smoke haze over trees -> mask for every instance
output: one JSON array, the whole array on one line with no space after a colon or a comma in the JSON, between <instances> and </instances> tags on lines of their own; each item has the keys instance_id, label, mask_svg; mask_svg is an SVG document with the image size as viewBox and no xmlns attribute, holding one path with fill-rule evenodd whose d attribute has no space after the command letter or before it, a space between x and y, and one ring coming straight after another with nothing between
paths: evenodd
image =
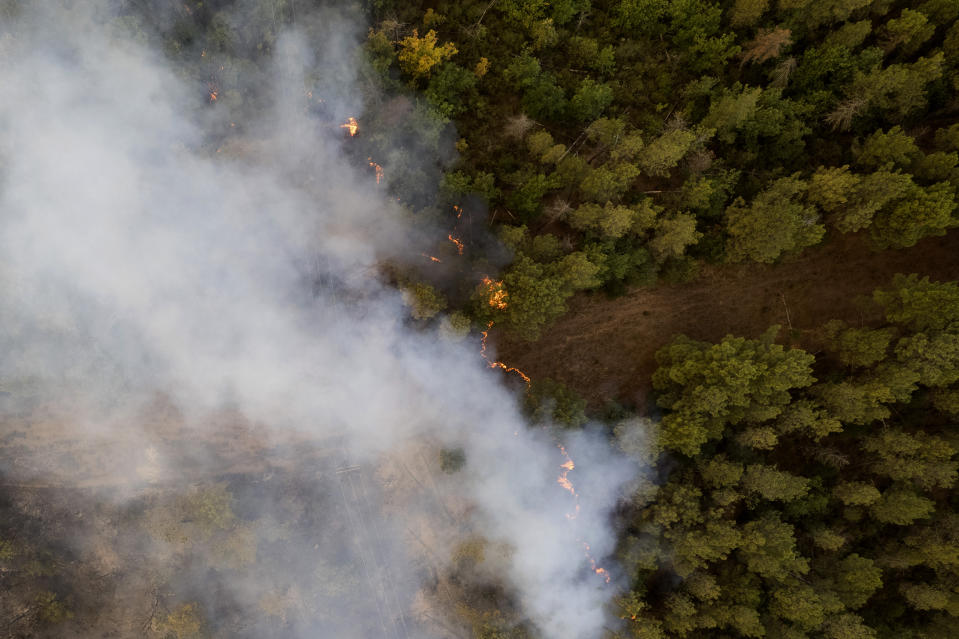
<instances>
[{"instance_id":1,"label":"smoke haze over trees","mask_svg":"<svg viewBox=\"0 0 959 639\"><path fill-rule=\"evenodd\" d=\"M348 159L342 121L363 116L354 36L364 33L360 18L334 7L300 12L295 23L278 23L269 54L250 61L225 60L203 85L192 75L216 53L195 48L196 65L169 63L162 28L176 29L179 9L156 4L158 31L148 30L142 14L98 2L88 6L6 4L2 38L2 272L4 483L24 488L5 504L5 622L51 636L101 636L123 611L156 636L323 636L444 635L410 607L442 608L430 600L455 550L468 538L489 546L472 570L493 572L533 627L548 636L600 634L611 590L592 571L583 544L600 560L613 549L606 516L635 466L609 454L604 438L582 433L562 442L581 459L574 475L580 496L578 517L568 520L576 501L556 481L565 460L555 435L526 428L516 400L479 356L477 340L455 342L409 324L400 293L385 284L380 264L418 261L429 222L414 228L399 205ZM465 450L464 468L438 487L419 447L429 444ZM41 543L59 544L112 586L94 587ZM226 86L227 65L252 64L241 105ZM92 491L64 511L29 493L31 489L68 495L87 486ZM436 171L434 157L409 170ZM433 488L404 496L412 482ZM141 601L117 601L141 589ZM44 531L31 545L29 527Z\"/></svg>"},{"instance_id":2,"label":"smoke haze over trees","mask_svg":"<svg viewBox=\"0 0 959 639\"><path fill-rule=\"evenodd\" d=\"M212 2L0 0L0 637L347 637L520 639L589 638L952 639L959 615L959 436L959 261L959 7L954 0L430 0L216 0ZM539 352L535 370L512 358Z\"/></svg>"}]
</instances>

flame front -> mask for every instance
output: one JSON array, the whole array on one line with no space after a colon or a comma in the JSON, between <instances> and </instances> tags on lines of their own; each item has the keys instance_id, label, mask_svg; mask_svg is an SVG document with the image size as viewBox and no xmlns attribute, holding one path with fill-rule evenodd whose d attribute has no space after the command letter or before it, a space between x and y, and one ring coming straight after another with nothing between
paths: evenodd
<instances>
[{"instance_id":1,"label":"flame front","mask_svg":"<svg viewBox=\"0 0 959 639\"><path fill-rule=\"evenodd\" d=\"M574 503L572 512L566 513L566 519L571 520L576 519L580 513L579 495L569 477L569 473L577 467L565 448L561 443L556 444L565 461L559 465L561 470L556 482L573 497ZM508 366L502 362L491 360L487 354L488 333L494 325L494 321L489 321L485 330L481 331L481 343L480 354L491 368L499 368L507 372L517 373L527 384L527 390L531 385L531 378L517 368ZM499 308L506 308L506 292L502 282L496 282L485 276L482 281L490 293L490 305ZM590 546L585 540L579 539L584 549L584 555L588 562L591 570L596 574L602 577L607 584L611 583L611 576L608 570L599 565L591 553ZM497 306L493 299L502 302L502 306ZM502 298L496 298L496 293L502 293Z\"/></svg>"},{"instance_id":2,"label":"flame front","mask_svg":"<svg viewBox=\"0 0 959 639\"><path fill-rule=\"evenodd\" d=\"M566 513L567 519L572 520L576 518L580 512L579 499L579 495L568 476L570 472L575 469L575 464L562 444L556 444L565 460L559 467L563 470L556 481L573 496L575 504L573 513ZM594 573L603 577L606 583L610 583L611 577L608 571L604 568L600 566L590 552L590 545L581 539L580 541L584 549L584 554L589 563L591 569Z\"/></svg>"},{"instance_id":3,"label":"flame front","mask_svg":"<svg viewBox=\"0 0 959 639\"><path fill-rule=\"evenodd\" d=\"M449 240L456 245L459 255L463 255L465 245L462 241L455 237L451 234L447 235ZM376 181L379 182L379 176Z\"/></svg>"},{"instance_id":4,"label":"flame front","mask_svg":"<svg viewBox=\"0 0 959 639\"><path fill-rule=\"evenodd\" d=\"M572 483L568 478L569 472L575 469L575 464L562 444L557 444L558 448L566 461L559 466L562 470L556 481L574 497L574 508L572 513L566 513L567 519L572 520L578 516L580 511L579 496Z\"/></svg>"},{"instance_id":5,"label":"flame front","mask_svg":"<svg viewBox=\"0 0 959 639\"><path fill-rule=\"evenodd\" d=\"M490 360L486 352L487 346L488 334L493 325L491 320L487 325L486 330L481 331L481 346L480 353L482 357L487 363L490 368L499 368L508 373L514 373L523 379L526 384L528 389L531 384L531 378L518 368L508 366L502 362Z\"/></svg>"},{"instance_id":6,"label":"flame front","mask_svg":"<svg viewBox=\"0 0 959 639\"><path fill-rule=\"evenodd\" d=\"M357 120L353 117L349 117L345 124L340 125L340 128L347 129L351 137L355 136L358 131L358 124Z\"/></svg>"},{"instance_id":7,"label":"flame front","mask_svg":"<svg viewBox=\"0 0 959 639\"><path fill-rule=\"evenodd\" d=\"M598 566L597 563L590 553L590 545L584 541L581 541L584 548L584 553L594 573L603 577L607 584L611 582L611 577L608 571L604 568Z\"/></svg>"}]
</instances>

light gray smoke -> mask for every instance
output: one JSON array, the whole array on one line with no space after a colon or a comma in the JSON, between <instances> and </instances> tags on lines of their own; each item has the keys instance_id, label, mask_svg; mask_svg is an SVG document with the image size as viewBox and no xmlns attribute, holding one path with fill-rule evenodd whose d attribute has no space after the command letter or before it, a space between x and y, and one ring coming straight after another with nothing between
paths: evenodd
<instances>
[{"instance_id":1,"label":"light gray smoke","mask_svg":"<svg viewBox=\"0 0 959 639\"><path fill-rule=\"evenodd\" d=\"M218 150L208 137L209 109L231 109L228 98L213 108L194 79L178 77L157 47L98 2L32 10L9 22L0 39L0 371L4 433L14 418L43 412L50 430L30 433L40 442L67 441L78 450L116 450L91 457L94 468L56 458L0 459L5 478L50 479L67 486L95 480L128 487L123 499L157 479L183 474L187 456L192 467L217 464L199 441L216 435L210 416L228 408L254 427L264 450L286 441L340 441L348 463L382 468L416 441L465 449L466 468L408 503L442 499L467 506L452 514L459 524L510 550L489 563L512 588L530 621L547 637L598 637L611 622L604 608L616 589L594 573L585 552L602 562L614 549L608 516L636 469L588 431L563 442L577 465L568 475L580 497L576 499L556 481L565 460L552 433L525 425L514 395L481 360L475 338L453 343L431 329L412 327L400 295L376 276L382 260L419 255L422 233L372 179L345 160L340 122L361 114L353 48L363 28L335 13L299 17L300 27L279 36L271 72L249 90L265 107L241 124L244 133ZM383 528L398 539L375 559L390 566L393 583L416 588L420 545L408 536L427 508L392 509L370 488ZM159 394L175 405L195 442L174 446L144 424L143 411ZM222 584L242 601L255 601L270 579ZM309 87L322 86L325 117L310 114L304 96ZM445 560L458 541L438 536L429 551ZM385 636L386 628L353 625L353 636ZM393 604L406 608L411 597L401 594Z\"/></svg>"}]
</instances>

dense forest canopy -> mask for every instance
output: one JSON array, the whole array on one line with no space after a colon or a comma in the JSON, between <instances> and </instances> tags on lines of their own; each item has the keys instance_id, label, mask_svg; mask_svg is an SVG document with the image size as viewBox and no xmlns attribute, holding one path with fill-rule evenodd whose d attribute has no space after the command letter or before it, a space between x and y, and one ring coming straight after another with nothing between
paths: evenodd
<instances>
[{"instance_id":1,"label":"dense forest canopy","mask_svg":"<svg viewBox=\"0 0 959 639\"><path fill-rule=\"evenodd\" d=\"M345 119L324 102L337 80L320 72L304 74L304 109L349 136L345 153L426 237L422 251L397 251L378 265L378 277L401 290L414 331L436 330L450 340L481 339L482 355L512 386L532 428L552 433L597 431L644 470L609 517L618 541L610 556L584 555L611 580L594 584L608 599L609 624L591 630L596 637L651 639L712 637L866 639L946 639L959 635L959 282L929 277L921 253L923 239L953 235L959 220L959 3L953 0L501 0L431 1L368 0L345 8L367 19L350 50L365 111ZM771 326L767 332L706 342L679 335L655 348L657 371L634 384L648 398L643 407L619 395L589 406L577 388L535 377L495 359L495 335L536 343L579 295L578 313L589 314L590 299L623 297L651 287L676 287L735 266L773 267L853 234L878 254L915 250L916 264L855 303L867 320L855 324L824 314L813 327ZM246 123L265 107L254 87L266 81L282 30L296 27L309 38L319 32L307 9L336 3L284 0L241 0L166 5L118 1L111 25L155 45L196 91L195 110L205 121L205 152L235 158L256 152L243 143ZM242 488L220 481L183 495L152 497L115 516L178 543L180 561L208 561L210 570L253 570L260 552L297 521L308 520L299 492L255 526L233 512ZM505 551L492 540L458 531L449 564L428 569L440 604L428 609L444 636L502 639L546 636L493 569ZM22 514L30 500L7 499L0 531L0 575L19 574L24 620L9 636L52 636L90 602L50 576L64 568L53 539L24 540L40 524ZM156 637L226 636L227 627L184 597L143 627ZM432 451L441 481L457 481L470 451L439 446ZM289 590L264 603L280 628L306 613ZM338 564L319 577L342 605L349 605L351 579ZM5 0L0 15L15 16L23 3Z\"/></svg>"}]
</instances>

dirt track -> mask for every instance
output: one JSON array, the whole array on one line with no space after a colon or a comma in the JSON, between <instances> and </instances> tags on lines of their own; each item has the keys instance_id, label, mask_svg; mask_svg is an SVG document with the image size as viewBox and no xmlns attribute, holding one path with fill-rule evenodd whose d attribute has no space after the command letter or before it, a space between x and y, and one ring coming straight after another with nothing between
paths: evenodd
<instances>
[{"instance_id":1,"label":"dirt track","mask_svg":"<svg viewBox=\"0 0 959 639\"><path fill-rule=\"evenodd\" d=\"M862 300L877 288L886 285L895 273L919 273L937 280L959 279L959 230L940 238L929 238L908 249L873 252L865 236L842 236L780 264L771 266L749 265L708 267L697 280L689 284L638 289L612 300L601 294L579 295L571 300L569 313L552 325L538 342L528 343L497 335L499 359L524 371L534 379L548 377L569 385L595 405L612 398L642 406L655 366L654 353L679 332L701 340L717 340L728 334L756 337L772 324L789 325L800 331L812 329L835 317L853 323L874 321L878 317Z\"/></svg>"}]
</instances>

